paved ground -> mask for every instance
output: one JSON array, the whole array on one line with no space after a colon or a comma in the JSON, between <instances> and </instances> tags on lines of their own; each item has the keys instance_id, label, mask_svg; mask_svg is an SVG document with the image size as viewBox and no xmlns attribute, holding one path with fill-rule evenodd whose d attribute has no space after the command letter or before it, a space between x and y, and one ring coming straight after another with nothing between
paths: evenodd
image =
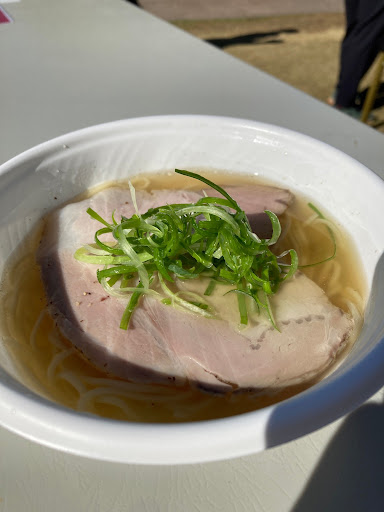
<instances>
[{"instance_id":1,"label":"paved ground","mask_svg":"<svg viewBox=\"0 0 384 512\"><path fill-rule=\"evenodd\" d=\"M184 30L219 47L224 51L270 74L320 100L326 102L333 90L337 79L340 44L344 34L344 0L144 0L138 0L140 6L149 12L174 24ZM374 111L376 119L370 124L384 133L384 84L382 84L382 91ZM361 90L365 91L372 75L368 74L361 83Z\"/></svg>"},{"instance_id":2,"label":"paved ground","mask_svg":"<svg viewBox=\"0 0 384 512\"><path fill-rule=\"evenodd\" d=\"M185 20L187 19L200 20L234 18L243 18L269 16L273 16L287 14L296 14L328 12L342 12L344 8L344 4L343 0L138 0L141 5L150 12L166 20Z\"/></svg>"}]
</instances>

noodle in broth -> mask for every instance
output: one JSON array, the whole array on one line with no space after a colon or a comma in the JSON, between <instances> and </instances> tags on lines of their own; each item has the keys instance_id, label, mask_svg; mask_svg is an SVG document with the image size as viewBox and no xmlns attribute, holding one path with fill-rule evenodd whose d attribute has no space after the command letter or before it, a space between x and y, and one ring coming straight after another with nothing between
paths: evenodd
<instances>
[{"instance_id":1,"label":"noodle in broth","mask_svg":"<svg viewBox=\"0 0 384 512\"><path fill-rule=\"evenodd\" d=\"M284 389L275 389L264 395L256 395L250 392L219 394L207 393L189 385L177 386L138 384L108 376L84 359L58 329L46 306L46 299L39 269L35 262L34 254L42 231L41 226L34 238L17 262L6 271L2 287L3 316L6 322L7 336L7 350L12 353L15 364L15 371L29 388L49 399L76 410L121 420L159 422L193 421L234 415L266 406L289 397L311 386L323 376L317 376L314 381ZM348 347L354 342L360 330L364 311L365 289L358 270L360 266L353 246L344 232L331 222L332 229L337 238L337 254L335 258L320 265L304 268L303 272L325 290L331 302L353 316L356 327ZM330 222L319 218L308 206L306 198L296 197L292 206L280 218L282 226L282 235L276 247L276 253L280 253L289 248L294 248L298 253L301 266L323 260L332 253L333 247L326 227ZM136 190L151 190L169 188L191 188L191 180L170 173L132 179ZM212 179L223 186L260 183L253 177L214 173ZM342 359L342 354L333 366Z\"/></svg>"}]
</instances>

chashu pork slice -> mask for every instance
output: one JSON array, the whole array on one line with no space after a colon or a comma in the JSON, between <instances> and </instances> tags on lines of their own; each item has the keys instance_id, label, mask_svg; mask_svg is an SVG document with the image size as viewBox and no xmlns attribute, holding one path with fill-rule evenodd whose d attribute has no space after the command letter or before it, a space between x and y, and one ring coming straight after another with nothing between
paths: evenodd
<instances>
[{"instance_id":1,"label":"chashu pork slice","mask_svg":"<svg viewBox=\"0 0 384 512\"><path fill-rule=\"evenodd\" d=\"M225 187L225 189L241 207L247 215L252 230L261 238L269 238L271 235L271 223L268 215L264 213L266 209L274 212L277 216L281 215L293 201L293 195L289 190L267 185L258 184L251 186L235 186ZM207 195L215 197L222 197L219 192L211 188L204 191Z\"/></svg>"},{"instance_id":2,"label":"chashu pork slice","mask_svg":"<svg viewBox=\"0 0 384 512\"><path fill-rule=\"evenodd\" d=\"M128 191L116 188L106 189L83 201L67 205L53 213L48 219L38 253L38 258L51 310L61 331L81 353L96 366L115 376L138 382L163 383L171 381L182 384L189 381L207 389L219 390L242 389L269 390L306 382L327 369L347 341L353 326L351 318L338 308L332 305L322 290L312 281L300 273L283 285L271 302L280 332L273 329L267 319L262 316L258 317L244 330L238 331L238 311L236 294L223 295L227 289L220 286L209 300L218 313L218 319L209 319L165 305L152 297L143 298L134 313L128 331L120 330L119 325L127 301L108 296L96 279L95 266L76 261L73 256L75 250L84 244L93 242L94 232L101 226L84 212L90 206L107 220L114 209L118 219L120 215L131 216L134 211ZM194 192L162 190L153 194L137 191L137 202L141 212L161 204L195 202L201 195ZM195 280L178 284L180 289L191 288L198 292L205 290L206 283ZM273 203L262 207L273 210ZM236 198L241 206L241 197Z\"/></svg>"}]
</instances>

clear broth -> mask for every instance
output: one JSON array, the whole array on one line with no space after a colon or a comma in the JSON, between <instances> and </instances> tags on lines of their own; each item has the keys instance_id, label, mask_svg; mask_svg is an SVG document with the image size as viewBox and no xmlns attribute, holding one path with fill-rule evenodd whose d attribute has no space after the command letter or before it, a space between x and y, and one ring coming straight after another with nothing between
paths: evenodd
<instances>
[{"instance_id":1,"label":"clear broth","mask_svg":"<svg viewBox=\"0 0 384 512\"><path fill-rule=\"evenodd\" d=\"M317 376L316 380L289 388L269 390L264 395L249 393L210 394L187 385L175 388L164 386L143 386L105 375L82 357L62 335L47 311L45 291L34 255L42 233L41 225L33 237L25 243L18 260L7 269L2 285L2 300L6 331L5 342L7 351L12 354L14 371L26 386L48 399L77 410L119 420L161 422L195 421L229 416L265 407L294 395L308 388L324 376ZM346 311L353 306L362 317L365 300L365 287L357 255L347 235L336 222L334 227L337 237L337 254L335 260L318 266L305 268L304 272L324 290L335 305ZM277 254L288 248L294 248L298 251L300 264L322 261L332 253L333 246L325 225L305 224L313 214L306 198L296 196L292 205L280 218L284 233L276 248ZM131 180L136 189L200 189L194 180L170 172L143 177L139 177ZM203 174L223 186L262 183L257 177L214 172ZM73 201L83 200L102 188L117 184L113 183L87 192ZM336 367L347 351L347 347L331 367ZM22 287L14 286L16 282L23 283ZM357 326L356 337L361 326ZM126 182L120 186L128 187Z\"/></svg>"}]
</instances>

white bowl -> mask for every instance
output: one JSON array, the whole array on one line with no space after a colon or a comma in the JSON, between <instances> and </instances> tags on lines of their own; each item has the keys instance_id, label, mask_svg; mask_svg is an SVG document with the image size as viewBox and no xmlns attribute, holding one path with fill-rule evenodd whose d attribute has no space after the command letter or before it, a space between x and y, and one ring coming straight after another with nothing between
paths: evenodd
<instances>
[{"instance_id":1,"label":"white bowl","mask_svg":"<svg viewBox=\"0 0 384 512\"><path fill-rule=\"evenodd\" d=\"M0 345L0 424L9 429L37 442L65 451L93 458L129 463L156 464L173 464L212 461L254 453L301 436L321 427L354 409L382 386L384 371L383 313L384 299L383 247L384 183L376 175L354 160L325 144L285 129L245 120L203 116L164 116L120 121L89 128L65 135L31 149L0 167L0 275L7 259L29 230L43 214L87 189L104 181L126 178L132 175L176 168L213 168L239 173L254 173L311 197L343 223L357 245L371 295L361 336L344 362L334 373L310 389L290 399L264 409L224 419L182 424L147 424L113 421L75 412L38 396L25 386L12 369L12 360Z\"/></svg>"}]
</instances>

